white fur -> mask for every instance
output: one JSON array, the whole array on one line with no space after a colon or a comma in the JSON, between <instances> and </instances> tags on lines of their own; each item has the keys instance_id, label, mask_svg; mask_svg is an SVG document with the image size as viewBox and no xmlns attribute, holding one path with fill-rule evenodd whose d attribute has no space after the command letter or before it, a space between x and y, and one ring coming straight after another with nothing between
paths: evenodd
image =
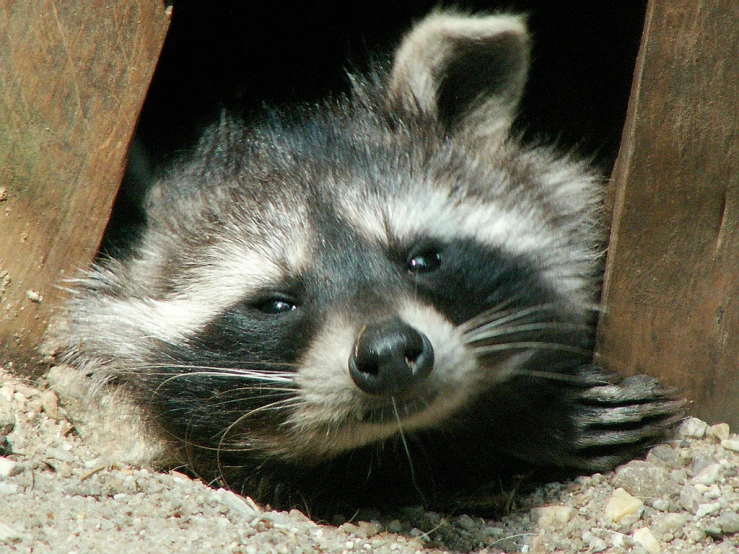
<instances>
[{"instance_id":1,"label":"white fur","mask_svg":"<svg viewBox=\"0 0 739 554\"><path fill-rule=\"evenodd\" d=\"M416 106L422 111L432 114L437 114L437 88L440 77L438 70L450 63L450 59L456 54L456 48L460 39L485 43L502 34L511 34L521 37L523 41L528 34L522 17L510 15L501 15L482 17L461 16L449 13L437 13L429 16L413 28L412 32L405 39L397 52L389 87L391 95L398 95L407 105ZM490 118L487 132L496 133L506 128L509 123L508 118ZM523 75L519 86L523 86Z\"/></svg>"}]
</instances>

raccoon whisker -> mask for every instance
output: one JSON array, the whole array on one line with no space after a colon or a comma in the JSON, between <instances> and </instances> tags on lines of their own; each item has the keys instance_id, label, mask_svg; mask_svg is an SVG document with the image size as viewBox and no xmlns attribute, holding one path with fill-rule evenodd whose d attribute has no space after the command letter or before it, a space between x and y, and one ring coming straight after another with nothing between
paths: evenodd
<instances>
[{"instance_id":1,"label":"raccoon whisker","mask_svg":"<svg viewBox=\"0 0 739 554\"><path fill-rule=\"evenodd\" d=\"M292 397L287 397L252 409L244 413L222 433L224 437L228 433L230 429L244 420L257 414L264 412L270 412L281 411L288 408L300 405L302 401L300 399Z\"/></svg>"},{"instance_id":2,"label":"raccoon whisker","mask_svg":"<svg viewBox=\"0 0 739 554\"><path fill-rule=\"evenodd\" d=\"M228 413L238 413L239 415L238 419L231 424L231 426L238 424L240 420L259 412L273 411L278 411L287 407L293 404L298 405L299 401L292 396L290 397L284 397L267 404L262 405L247 411L234 409L227 412ZM221 407L232 401L224 401L212 402L210 405L214 407ZM196 419L194 415L190 421L191 427L193 422ZM164 413L173 413L174 409L169 412ZM269 398L269 396L265 396L261 398Z\"/></svg>"},{"instance_id":3,"label":"raccoon whisker","mask_svg":"<svg viewBox=\"0 0 739 554\"><path fill-rule=\"evenodd\" d=\"M395 396L391 396L392 407L394 416L397 423L399 434L407 460L408 460L412 483L422 500L424 505L428 504L424 495L417 483L413 461L400 418Z\"/></svg>"},{"instance_id":4,"label":"raccoon whisker","mask_svg":"<svg viewBox=\"0 0 739 554\"><path fill-rule=\"evenodd\" d=\"M526 297L525 291L520 290L516 293L509 296L508 297L489 309L488 312L492 311L496 312L511 311L517 309L514 307L510 308L517 302L522 299Z\"/></svg>"},{"instance_id":5,"label":"raccoon whisker","mask_svg":"<svg viewBox=\"0 0 739 554\"><path fill-rule=\"evenodd\" d=\"M564 344L536 341L522 341L520 342L514 342L480 346L476 346L472 348L473 352L478 355L482 355L509 350L525 349L554 350L584 355L586 356L593 353L586 349Z\"/></svg>"},{"instance_id":6,"label":"raccoon whisker","mask_svg":"<svg viewBox=\"0 0 739 554\"><path fill-rule=\"evenodd\" d=\"M158 395L162 394L162 390L169 384L176 380L183 378L187 378L207 376L215 376L219 377L223 375L217 372L195 372L193 373L186 373L174 375L171 375L160 383L151 391L152 395ZM262 384L291 382L290 380L284 379L278 379L270 380L266 377L261 379L255 379L256 382ZM236 378L240 378L240 376L231 376ZM162 395L167 396L166 392ZM244 388L243 390L248 390Z\"/></svg>"},{"instance_id":7,"label":"raccoon whisker","mask_svg":"<svg viewBox=\"0 0 739 554\"><path fill-rule=\"evenodd\" d=\"M185 372L172 375L168 372L156 373L152 372L151 375L168 376L160 385L160 387L167 384L176 379L199 377L217 377L250 380L256 381L262 383L293 383L294 379L294 374L288 374L282 375L270 373L252 372L245 373L239 372L215 370L216 371L207 371Z\"/></svg>"},{"instance_id":8,"label":"raccoon whisker","mask_svg":"<svg viewBox=\"0 0 739 554\"><path fill-rule=\"evenodd\" d=\"M458 326L463 333L473 330L479 326L493 323L500 325L549 310L555 306L552 302L526 308L518 308L506 310L499 310L495 308L487 310L465 322Z\"/></svg>"},{"instance_id":9,"label":"raccoon whisker","mask_svg":"<svg viewBox=\"0 0 739 554\"><path fill-rule=\"evenodd\" d=\"M557 331L576 330L587 330L591 327L585 324L558 322L544 322L527 324L496 329L498 322L492 322L464 334L465 338L468 344L477 342L491 338L512 334L532 331L553 330Z\"/></svg>"},{"instance_id":10,"label":"raccoon whisker","mask_svg":"<svg viewBox=\"0 0 739 554\"><path fill-rule=\"evenodd\" d=\"M170 362L152 364L140 365L134 369L154 369L163 368L200 369L219 371L255 371L246 367L242 367L243 361L239 365L223 366L216 366L197 364L186 364L173 360ZM287 362L270 362L261 361L257 362L251 362L257 367L294 368L298 368L299 364Z\"/></svg>"},{"instance_id":11,"label":"raccoon whisker","mask_svg":"<svg viewBox=\"0 0 739 554\"><path fill-rule=\"evenodd\" d=\"M252 390L243 388L230 391L232 390L227 391L229 394L239 392L248 392L250 401L263 400L275 398L281 398L283 401L287 395L291 396L295 393L295 389L277 389L273 391L271 390L264 394L254 395ZM237 397L239 398L225 399L221 399L212 402L212 406L222 408L224 408L233 403L243 403L243 397Z\"/></svg>"},{"instance_id":12,"label":"raccoon whisker","mask_svg":"<svg viewBox=\"0 0 739 554\"><path fill-rule=\"evenodd\" d=\"M591 385L592 383L592 379L588 377L584 377L581 375L570 375L553 372L532 370L525 368L515 369L511 374L511 376L520 375L525 375L528 377L534 377L554 381L564 382L576 384Z\"/></svg>"},{"instance_id":13,"label":"raccoon whisker","mask_svg":"<svg viewBox=\"0 0 739 554\"><path fill-rule=\"evenodd\" d=\"M291 372L283 375L275 374L271 372L263 373L258 372L244 373L218 370L216 371L186 371L174 374L170 372L150 372L148 375L173 379L193 377L210 377L229 378L265 382L278 383L292 383L294 376Z\"/></svg>"},{"instance_id":14,"label":"raccoon whisker","mask_svg":"<svg viewBox=\"0 0 739 554\"><path fill-rule=\"evenodd\" d=\"M219 454L221 452L241 452L250 450L250 447L243 443L238 446L236 444L230 445L227 444L227 437L230 432L247 418L259 413L267 411L277 411L301 404L300 400L295 398L288 398L278 401L255 408L243 414L220 433L220 438L217 446L210 446L203 444L197 444L190 442L189 443L197 446L203 449L213 451ZM220 456L218 456L218 464L220 467Z\"/></svg>"},{"instance_id":15,"label":"raccoon whisker","mask_svg":"<svg viewBox=\"0 0 739 554\"><path fill-rule=\"evenodd\" d=\"M233 391L229 390L222 393L217 397L210 399L212 405L225 409L230 405L237 404L235 408L230 408L230 412L243 414L248 413L257 408L246 407L242 404L246 395L242 394L237 397L232 397L232 393L238 392L245 393L248 397L250 403L254 401L272 401L272 404L265 405L266 408L271 408L273 404L296 399L294 389L277 389L274 392L270 389L264 391L260 390L255 394L255 390L243 388Z\"/></svg>"}]
</instances>

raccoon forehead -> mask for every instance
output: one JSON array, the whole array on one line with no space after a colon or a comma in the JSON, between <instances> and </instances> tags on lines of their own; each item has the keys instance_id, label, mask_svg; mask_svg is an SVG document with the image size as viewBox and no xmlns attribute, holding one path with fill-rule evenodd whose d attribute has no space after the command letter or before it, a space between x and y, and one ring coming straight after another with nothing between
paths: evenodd
<instances>
[{"instance_id":1,"label":"raccoon forehead","mask_svg":"<svg viewBox=\"0 0 739 554\"><path fill-rule=\"evenodd\" d=\"M393 241L411 243L420 237L446 240L470 238L486 245L504 248L513 254L531 255L552 243L557 238L547 227L544 219L533 206L517 208L492 200L486 201L470 198L455 198L447 191L438 189L411 192L374 207L369 203L359 208L355 205L346 203L341 208L342 215L369 238L382 243Z\"/></svg>"},{"instance_id":2,"label":"raccoon forehead","mask_svg":"<svg viewBox=\"0 0 739 554\"><path fill-rule=\"evenodd\" d=\"M283 252L258 243L244 244L230 239L219 244L210 246L206 254L197 258L197 266L193 266L191 278L185 281L178 291L186 295L192 293L202 297L209 292L221 299L217 304L224 303L228 306L251 291L258 290L282 279L286 272L286 268L302 264L303 258L301 244L297 243L294 250L287 250L288 256L280 256ZM214 298L207 301L212 304Z\"/></svg>"}]
</instances>

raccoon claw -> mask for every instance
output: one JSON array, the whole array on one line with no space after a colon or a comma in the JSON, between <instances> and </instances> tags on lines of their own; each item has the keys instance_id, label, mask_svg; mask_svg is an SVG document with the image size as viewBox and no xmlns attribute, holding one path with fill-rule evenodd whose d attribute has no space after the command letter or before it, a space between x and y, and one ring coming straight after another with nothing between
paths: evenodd
<instances>
[{"instance_id":1,"label":"raccoon claw","mask_svg":"<svg viewBox=\"0 0 739 554\"><path fill-rule=\"evenodd\" d=\"M646 375L636 375L618 381L617 377L595 373L590 375L588 380L592 383L591 387L585 390L578 396L578 400L583 403L590 401L599 405L606 403L611 403L615 404L629 402L640 404L652 402L661 399L675 399L676 390L662 386L656 379Z\"/></svg>"},{"instance_id":2,"label":"raccoon claw","mask_svg":"<svg viewBox=\"0 0 739 554\"><path fill-rule=\"evenodd\" d=\"M641 375L627 378L617 382L613 378L599 379L600 383L578 392L572 402L572 419L575 429L575 434L571 443L573 465L581 469L600 471L608 469L635 457L666 438L670 430L683 416L685 400L676 398L675 390L664 387L651 377Z\"/></svg>"}]
</instances>

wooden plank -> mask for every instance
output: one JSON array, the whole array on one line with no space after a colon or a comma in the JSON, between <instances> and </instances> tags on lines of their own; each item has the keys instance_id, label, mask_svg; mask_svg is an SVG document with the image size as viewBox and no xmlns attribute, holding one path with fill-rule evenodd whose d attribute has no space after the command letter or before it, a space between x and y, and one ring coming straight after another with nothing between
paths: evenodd
<instances>
[{"instance_id":1,"label":"wooden plank","mask_svg":"<svg viewBox=\"0 0 739 554\"><path fill-rule=\"evenodd\" d=\"M709 422L725 421L739 429L739 4L734 0L699 2L692 0L650 0L623 141L614 172L612 190L613 223L604 290L605 312L600 322L597 360L604 365L628 374L647 372L676 387L691 401L690 411Z\"/></svg>"},{"instance_id":2,"label":"wooden plank","mask_svg":"<svg viewBox=\"0 0 739 554\"><path fill-rule=\"evenodd\" d=\"M126 151L169 25L169 13L161 0L120 0L116 1L80 0L20 2L0 0L0 362L31 371L39 359L37 348L50 317L65 297L64 279L89 264L100 242L122 175Z\"/></svg>"}]
</instances>

